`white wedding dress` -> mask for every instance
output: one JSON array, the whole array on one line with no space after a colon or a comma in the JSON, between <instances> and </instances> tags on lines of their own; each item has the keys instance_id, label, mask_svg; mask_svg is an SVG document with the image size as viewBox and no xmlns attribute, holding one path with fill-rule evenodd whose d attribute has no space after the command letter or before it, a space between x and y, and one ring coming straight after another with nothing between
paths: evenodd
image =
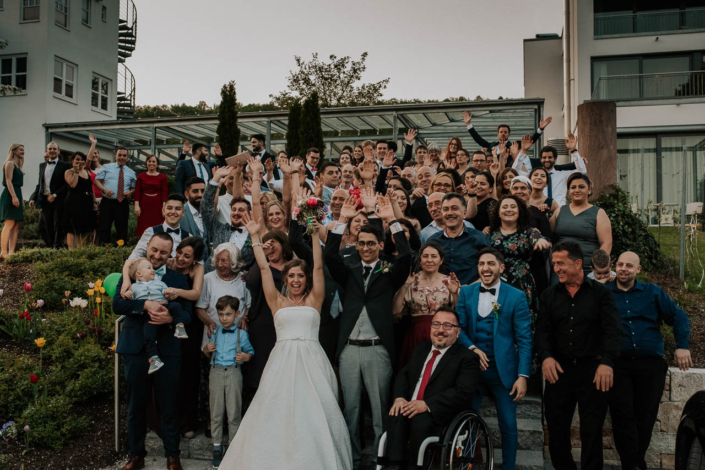
<instances>
[{"instance_id":1,"label":"white wedding dress","mask_svg":"<svg viewBox=\"0 0 705 470\"><path fill-rule=\"evenodd\" d=\"M277 342L269 357L256 394L242 421L237 433L228 449L220 468L224 470L252 470L275 469L310 470L350 470L352 466L351 446L346 424L337 400L338 392L336 377L328 359L318 340L320 321L320 314L311 306L281 308L274 316Z\"/></svg>"}]
</instances>

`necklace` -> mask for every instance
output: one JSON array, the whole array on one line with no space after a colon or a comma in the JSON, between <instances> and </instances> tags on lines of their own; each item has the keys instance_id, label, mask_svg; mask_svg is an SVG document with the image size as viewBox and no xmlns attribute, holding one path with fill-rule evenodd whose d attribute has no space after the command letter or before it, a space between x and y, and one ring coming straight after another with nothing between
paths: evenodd
<instances>
[{"instance_id":1,"label":"necklace","mask_svg":"<svg viewBox=\"0 0 705 470\"><path fill-rule=\"evenodd\" d=\"M287 299L295 306L302 302L305 299L306 295L304 295L296 302L295 302L291 299L289 295L287 295Z\"/></svg>"}]
</instances>

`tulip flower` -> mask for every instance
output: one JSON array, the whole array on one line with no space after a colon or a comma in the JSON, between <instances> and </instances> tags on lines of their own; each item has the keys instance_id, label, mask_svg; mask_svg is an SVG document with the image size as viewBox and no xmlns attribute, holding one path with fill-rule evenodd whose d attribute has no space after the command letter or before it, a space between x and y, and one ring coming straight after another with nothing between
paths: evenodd
<instances>
[{"instance_id":1,"label":"tulip flower","mask_svg":"<svg viewBox=\"0 0 705 470\"><path fill-rule=\"evenodd\" d=\"M29 432L30 431L30 427L29 425L25 425L24 430L25 432Z\"/></svg>"},{"instance_id":2,"label":"tulip flower","mask_svg":"<svg viewBox=\"0 0 705 470\"><path fill-rule=\"evenodd\" d=\"M115 344L113 344L109 349L114 352L116 348Z\"/></svg>"},{"instance_id":3,"label":"tulip flower","mask_svg":"<svg viewBox=\"0 0 705 470\"><path fill-rule=\"evenodd\" d=\"M30 292L32 289L32 284L28 282L25 282L23 287L25 292Z\"/></svg>"},{"instance_id":4,"label":"tulip flower","mask_svg":"<svg viewBox=\"0 0 705 470\"><path fill-rule=\"evenodd\" d=\"M46 341L43 337L41 338L35 339L35 343L39 348L43 348L45 346L46 342Z\"/></svg>"},{"instance_id":5,"label":"tulip flower","mask_svg":"<svg viewBox=\"0 0 705 470\"><path fill-rule=\"evenodd\" d=\"M97 310L94 310L94 316L97 316L95 317L99 316L99 310L95 309Z\"/></svg>"},{"instance_id":6,"label":"tulip flower","mask_svg":"<svg viewBox=\"0 0 705 470\"><path fill-rule=\"evenodd\" d=\"M105 288L103 287L100 288L100 293L103 294L107 293L106 292Z\"/></svg>"},{"instance_id":7,"label":"tulip flower","mask_svg":"<svg viewBox=\"0 0 705 470\"><path fill-rule=\"evenodd\" d=\"M43 307L44 303L45 302L41 299L39 299L36 303L38 308L39 308Z\"/></svg>"},{"instance_id":8,"label":"tulip flower","mask_svg":"<svg viewBox=\"0 0 705 470\"><path fill-rule=\"evenodd\" d=\"M117 243L118 246L121 247L124 245L124 240L118 240Z\"/></svg>"},{"instance_id":9,"label":"tulip flower","mask_svg":"<svg viewBox=\"0 0 705 470\"><path fill-rule=\"evenodd\" d=\"M96 298L95 302L98 304L102 303L101 302L101 298Z\"/></svg>"},{"instance_id":10,"label":"tulip flower","mask_svg":"<svg viewBox=\"0 0 705 470\"><path fill-rule=\"evenodd\" d=\"M64 294L66 298L70 297L71 293L70 291L65 291Z\"/></svg>"},{"instance_id":11,"label":"tulip flower","mask_svg":"<svg viewBox=\"0 0 705 470\"><path fill-rule=\"evenodd\" d=\"M39 381L39 377L37 375L33 374L30 375L30 380L32 384L35 384Z\"/></svg>"},{"instance_id":12,"label":"tulip flower","mask_svg":"<svg viewBox=\"0 0 705 470\"><path fill-rule=\"evenodd\" d=\"M62 303L66 304L68 300L69 299L64 298L63 300L62 298Z\"/></svg>"},{"instance_id":13,"label":"tulip flower","mask_svg":"<svg viewBox=\"0 0 705 470\"><path fill-rule=\"evenodd\" d=\"M19 318L22 319L25 317L25 313L21 313L20 315L19 313Z\"/></svg>"},{"instance_id":14,"label":"tulip flower","mask_svg":"<svg viewBox=\"0 0 705 470\"><path fill-rule=\"evenodd\" d=\"M93 296L95 293L94 289L89 289L87 292L88 296Z\"/></svg>"},{"instance_id":15,"label":"tulip flower","mask_svg":"<svg viewBox=\"0 0 705 470\"><path fill-rule=\"evenodd\" d=\"M26 320L31 321L32 318L30 314L26 314L25 316Z\"/></svg>"},{"instance_id":16,"label":"tulip flower","mask_svg":"<svg viewBox=\"0 0 705 470\"><path fill-rule=\"evenodd\" d=\"M95 286L93 286L97 289L98 289L102 286L102 282L99 278L97 281L96 279Z\"/></svg>"},{"instance_id":17,"label":"tulip flower","mask_svg":"<svg viewBox=\"0 0 705 470\"><path fill-rule=\"evenodd\" d=\"M95 283L91 282L89 282L88 285L89 289L93 289L95 285Z\"/></svg>"},{"instance_id":18,"label":"tulip flower","mask_svg":"<svg viewBox=\"0 0 705 470\"><path fill-rule=\"evenodd\" d=\"M90 325L91 321L87 319L84 320L85 325Z\"/></svg>"}]
</instances>

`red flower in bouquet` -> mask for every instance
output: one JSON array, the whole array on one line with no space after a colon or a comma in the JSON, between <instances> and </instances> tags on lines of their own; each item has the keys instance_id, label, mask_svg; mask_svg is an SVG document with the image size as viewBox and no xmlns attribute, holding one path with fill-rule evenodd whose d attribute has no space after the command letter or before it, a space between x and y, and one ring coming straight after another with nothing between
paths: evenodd
<instances>
[{"instance_id":1,"label":"red flower in bouquet","mask_svg":"<svg viewBox=\"0 0 705 470\"><path fill-rule=\"evenodd\" d=\"M30 292L32 289L32 284L28 282L25 282L23 287L25 292Z\"/></svg>"},{"instance_id":2,"label":"red flower in bouquet","mask_svg":"<svg viewBox=\"0 0 705 470\"><path fill-rule=\"evenodd\" d=\"M307 200L306 205L309 207L315 207L318 205L318 201L317 199L312 197Z\"/></svg>"},{"instance_id":3,"label":"red flower in bouquet","mask_svg":"<svg viewBox=\"0 0 705 470\"><path fill-rule=\"evenodd\" d=\"M310 224L314 219L320 222L324 219L328 210L325 206L323 200L315 197L310 197L306 198L301 198L294 210L294 214L299 224L307 226L306 232L310 235L313 231L313 225Z\"/></svg>"},{"instance_id":4,"label":"red flower in bouquet","mask_svg":"<svg viewBox=\"0 0 705 470\"><path fill-rule=\"evenodd\" d=\"M37 375L33 374L30 375L30 380L32 384L36 384L38 382L39 378Z\"/></svg>"}]
</instances>

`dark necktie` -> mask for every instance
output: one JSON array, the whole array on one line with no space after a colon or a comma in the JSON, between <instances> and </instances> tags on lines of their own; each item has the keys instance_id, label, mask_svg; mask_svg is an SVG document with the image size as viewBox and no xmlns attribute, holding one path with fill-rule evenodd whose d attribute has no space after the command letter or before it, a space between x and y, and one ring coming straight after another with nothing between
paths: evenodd
<instances>
[{"instance_id":1,"label":"dark necktie","mask_svg":"<svg viewBox=\"0 0 705 470\"><path fill-rule=\"evenodd\" d=\"M367 280L372 271L372 266L365 266L364 269L363 280Z\"/></svg>"},{"instance_id":2,"label":"dark necktie","mask_svg":"<svg viewBox=\"0 0 705 470\"><path fill-rule=\"evenodd\" d=\"M47 161L47 164L52 165L54 165L58 162L55 160L49 160L51 161Z\"/></svg>"},{"instance_id":3,"label":"dark necktie","mask_svg":"<svg viewBox=\"0 0 705 470\"><path fill-rule=\"evenodd\" d=\"M231 226L231 231L235 232L242 233L242 230L244 230L240 227L235 227Z\"/></svg>"},{"instance_id":4,"label":"dark necktie","mask_svg":"<svg viewBox=\"0 0 705 470\"><path fill-rule=\"evenodd\" d=\"M169 233L174 233L178 235L179 233L180 235L180 228L173 229L171 228L167 228L166 232Z\"/></svg>"},{"instance_id":5,"label":"dark necktie","mask_svg":"<svg viewBox=\"0 0 705 470\"><path fill-rule=\"evenodd\" d=\"M229 329L223 328L222 331L222 333L234 333L235 331L235 329Z\"/></svg>"},{"instance_id":6,"label":"dark necktie","mask_svg":"<svg viewBox=\"0 0 705 470\"><path fill-rule=\"evenodd\" d=\"M550 173L547 173L547 180L548 188L547 192L548 194L548 198L553 199L552 178L551 179L552 172L548 172Z\"/></svg>"},{"instance_id":7,"label":"dark necktie","mask_svg":"<svg viewBox=\"0 0 705 470\"><path fill-rule=\"evenodd\" d=\"M424 396L425 389L430 379L435 361L440 353L440 351L435 348L432 352L432 356L427 363L424 369L422 379L416 399L417 400L423 400Z\"/></svg>"},{"instance_id":8,"label":"dark necktie","mask_svg":"<svg viewBox=\"0 0 705 470\"><path fill-rule=\"evenodd\" d=\"M119 171L118 185L117 192L117 198L118 202L122 202L124 198L124 170L122 166L120 166Z\"/></svg>"},{"instance_id":9,"label":"dark necktie","mask_svg":"<svg viewBox=\"0 0 705 470\"><path fill-rule=\"evenodd\" d=\"M496 296L496 288L485 288L485 287L481 285L479 289L481 294L487 292L494 296L495 294Z\"/></svg>"}]
</instances>

